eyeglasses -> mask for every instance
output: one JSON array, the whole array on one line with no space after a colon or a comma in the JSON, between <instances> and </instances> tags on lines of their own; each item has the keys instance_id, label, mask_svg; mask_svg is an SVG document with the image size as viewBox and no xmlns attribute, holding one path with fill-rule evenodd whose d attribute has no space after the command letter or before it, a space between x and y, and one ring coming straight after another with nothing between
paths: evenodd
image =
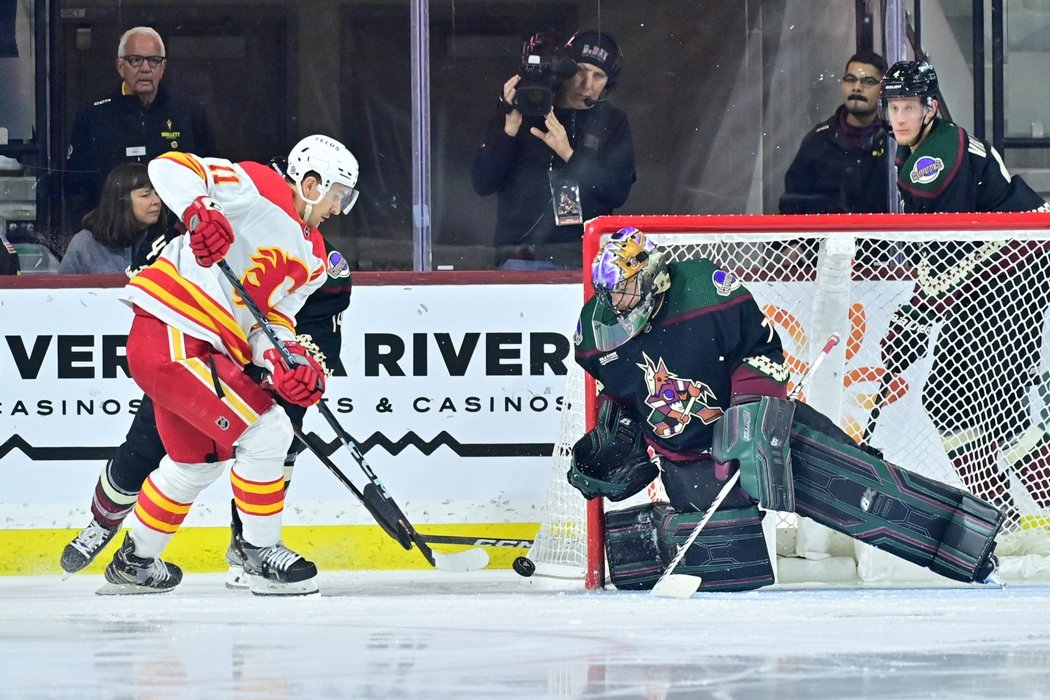
<instances>
[{"instance_id":1,"label":"eyeglasses","mask_svg":"<svg viewBox=\"0 0 1050 700\"><path fill-rule=\"evenodd\" d=\"M854 85L859 82L864 87L873 87L880 84L881 80L868 76L860 78L851 74L847 74L842 78L842 82L848 85Z\"/></svg>"},{"instance_id":2,"label":"eyeglasses","mask_svg":"<svg viewBox=\"0 0 1050 700\"><path fill-rule=\"evenodd\" d=\"M139 68L144 61L148 62L149 66L154 69L159 67L166 61L166 57L160 56L125 55L125 56L119 57L134 68Z\"/></svg>"}]
</instances>

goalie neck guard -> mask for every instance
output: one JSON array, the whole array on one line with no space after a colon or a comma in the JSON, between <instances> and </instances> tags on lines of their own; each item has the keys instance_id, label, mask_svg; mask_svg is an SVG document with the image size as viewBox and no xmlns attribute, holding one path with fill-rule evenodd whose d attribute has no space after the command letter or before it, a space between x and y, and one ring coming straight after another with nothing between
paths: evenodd
<instances>
[{"instance_id":1,"label":"goalie neck guard","mask_svg":"<svg viewBox=\"0 0 1050 700\"><path fill-rule=\"evenodd\" d=\"M617 348L641 332L659 307L661 301L670 284L670 277L663 256L641 231L632 227L626 227L616 232L597 254L592 264L592 283L596 296L596 304L592 320L596 348L604 352Z\"/></svg>"}]
</instances>

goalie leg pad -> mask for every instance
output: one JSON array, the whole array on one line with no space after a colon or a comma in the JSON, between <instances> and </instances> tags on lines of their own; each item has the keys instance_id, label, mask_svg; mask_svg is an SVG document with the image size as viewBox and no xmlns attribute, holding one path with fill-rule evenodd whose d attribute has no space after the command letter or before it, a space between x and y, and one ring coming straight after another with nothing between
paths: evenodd
<instances>
[{"instance_id":1,"label":"goalie leg pad","mask_svg":"<svg viewBox=\"0 0 1050 700\"><path fill-rule=\"evenodd\" d=\"M664 505L646 504L605 514L606 552L612 584L619 590L649 590L655 585L702 517L704 513L679 513ZM701 591L737 591L750 590L773 583L773 573L761 526L762 513L754 505L717 511L699 535L674 573L702 576Z\"/></svg>"},{"instance_id":2,"label":"goalie leg pad","mask_svg":"<svg viewBox=\"0 0 1050 700\"><path fill-rule=\"evenodd\" d=\"M988 569L996 535L1004 520L1001 512L966 492L901 468L882 459L875 453L857 447L851 440L817 430L813 425L823 425L827 419L801 403L797 408L791 441L796 507L796 512L843 533L952 579L967 582L979 580Z\"/></svg>"},{"instance_id":3,"label":"goalie leg pad","mask_svg":"<svg viewBox=\"0 0 1050 700\"><path fill-rule=\"evenodd\" d=\"M795 403L786 399L764 396L760 400L731 406L719 420L713 435L712 455L719 462L726 463L734 459L739 463L741 487L765 509L791 512L795 508L791 469L789 440Z\"/></svg>"},{"instance_id":4,"label":"goalie leg pad","mask_svg":"<svg viewBox=\"0 0 1050 700\"><path fill-rule=\"evenodd\" d=\"M658 544L655 505L648 503L617 511L608 511L605 515L605 544L611 582L618 590L650 590L663 573L665 566Z\"/></svg>"},{"instance_id":5,"label":"goalie leg pad","mask_svg":"<svg viewBox=\"0 0 1050 700\"><path fill-rule=\"evenodd\" d=\"M761 524L763 514L754 504L742 507L717 510L699 534L674 573L698 576L702 579L700 591L745 591L772 584L774 576ZM661 552L666 566L670 563L705 513L677 513L667 508L660 508L660 535Z\"/></svg>"}]
</instances>

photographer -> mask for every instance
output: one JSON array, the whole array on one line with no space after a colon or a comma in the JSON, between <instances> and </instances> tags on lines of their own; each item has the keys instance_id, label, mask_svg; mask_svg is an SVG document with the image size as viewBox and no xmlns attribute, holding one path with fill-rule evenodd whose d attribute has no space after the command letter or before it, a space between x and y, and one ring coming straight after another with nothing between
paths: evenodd
<instances>
[{"instance_id":1,"label":"photographer","mask_svg":"<svg viewBox=\"0 0 1050 700\"><path fill-rule=\"evenodd\" d=\"M580 31L564 46L564 56L550 56L547 43L541 34L533 35L523 46L522 71L505 82L498 107L474 160L472 178L475 191L482 196L499 193L494 245L496 266L502 269L537 270L581 268L583 221L610 212L624 203L635 180L634 150L627 116L606 101L619 76L623 56L612 36L594 31Z\"/></svg>"}]
</instances>

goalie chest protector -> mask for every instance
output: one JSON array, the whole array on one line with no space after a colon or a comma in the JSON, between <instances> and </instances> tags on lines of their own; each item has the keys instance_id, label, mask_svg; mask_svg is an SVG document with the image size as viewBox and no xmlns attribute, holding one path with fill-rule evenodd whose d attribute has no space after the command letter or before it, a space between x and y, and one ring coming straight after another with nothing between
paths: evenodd
<instances>
[{"instance_id":1,"label":"goalie chest protector","mask_svg":"<svg viewBox=\"0 0 1050 700\"><path fill-rule=\"evenodd\" d=\"M709 259L699 259L669 264L671 284L661 306L641 333L616 349L604 353L596 348L592 324L595 314L612 313L593 298L583 306L575 337L576 361L600 383L605 394L630 401L647 426L647 436L672 453L697 454L710 451L714 423L730 404L732 372L746 360L752 367L785 381L786 374L781 343L749 292L732 273L718 269Z\"/></svg>"}]
</instances>

